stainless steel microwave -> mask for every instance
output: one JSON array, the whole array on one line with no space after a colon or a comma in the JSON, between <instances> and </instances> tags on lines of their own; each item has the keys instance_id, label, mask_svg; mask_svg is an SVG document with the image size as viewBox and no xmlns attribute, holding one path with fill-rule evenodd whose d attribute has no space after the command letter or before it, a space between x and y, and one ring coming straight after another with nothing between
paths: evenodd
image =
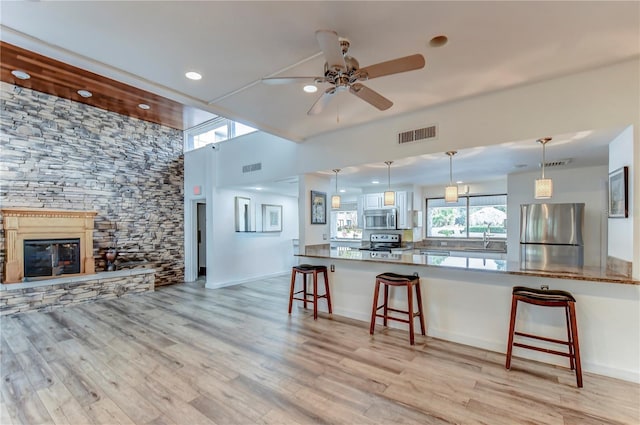
<instances>
[{"instance_id":1,"label":"stainless steel microwave","mask_svg":"<svg viewBox=\"0 0 640 425\"><path fill-rule=\"evenodd\" d=\"M364 210L364 229L370 230L387 229L396 229L397 217L397 211L394 207L389 209L374 209Z\"/></svg>"}]
</instances>

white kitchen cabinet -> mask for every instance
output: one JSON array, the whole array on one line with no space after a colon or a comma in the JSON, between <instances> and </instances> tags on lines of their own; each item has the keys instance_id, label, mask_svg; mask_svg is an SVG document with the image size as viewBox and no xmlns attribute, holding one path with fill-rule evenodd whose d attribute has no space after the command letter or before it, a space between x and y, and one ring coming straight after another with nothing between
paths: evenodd
<instances>
[{"instance_id":1,"label":"white kitchen cabinet","mask_svg":"<svg viewBox=\"0 0 640 425\"><path fill-rule=\"evenodd\" d=\"M378 209L383 208L383 193L369 193L364 195L364 209Z\"/></svg>"},{"instance_id":2,"label":"white kitchen cabinet","mask_svg":"<svg viewBox=\"0 0 640 425\"><path fill-rule=\"evenodd\" d=\"M361 194L358 198L357 205L357 212L358 228L364 228L364 208L365 196Z\"/></svg>"},{"instance_id":3,"label":"white kitchen cabinet","mask_svg":"<svg viewBox=\"0 0 640 425\"><path fill-rule=\"evenodd\" d=\"M413 193L405 191L397 191L395 195L397 214L397 229L411 229L413 226L412 212L413 208Z\"/></svg>"}]
</instances>

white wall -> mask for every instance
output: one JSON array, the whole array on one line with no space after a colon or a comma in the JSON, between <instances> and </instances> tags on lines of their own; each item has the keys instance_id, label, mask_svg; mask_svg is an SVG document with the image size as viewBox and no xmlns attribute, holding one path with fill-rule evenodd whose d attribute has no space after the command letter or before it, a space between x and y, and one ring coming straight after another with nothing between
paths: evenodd
<instances>
[{"instance_id":1,"label":"white wall","mask_svg":"<svg viewBox=\"0 0 640 425\"><path fill-rule=\"evenodd\" d=\"M505 178L496 180L476 182L465 182L458 185L460 195L482 195L505 194L507 193L507 179L505 175ZM438 185L436 186L423 186L422 191L424 196L422 201L424 206L424 200L427 198L440 198L444 197L445 185ZM464 193L463 190L466 186L468 189L468 193Z\"/></svg>"},{"instance_id":2,"label":"white wall","mask_svg":"<svg viewBox=\"0 0 640 425\"><path fill-rule=\"evenodd\" d=\"M606 197L605 187L607 179L607 166L599 167L588 167L566 170L560 170L546 169L545 176L553 180L553 197L548 200L535 200L534 195L534 180L540 177L539 173L530 173L512 174L508 176L508 202L507 206L508 214L507 229L508 261L519 261L520 205L532 203L585 203L585 217L583 233L584 243L584 265L597 267L607 265L601 261L606 258Z\"/></svg>"},{"instance_id":3,"label":"white wall","mask_svg":"<svg viewBox=\"0 0 640 425\"><path fill-rule=\"evenodd\" d=\"M612 218L608 219L608 235L609 255L625 261L633 261L633 239L628 236L634 234L633 209L634 193L634 177L633 154L634 150L633 135L633 127L629 126L609 145L609 172L614 171L624 166L629 166L629 210L633 213L627 218Z\"/></svg>"},{"instance_id":4,"label":"white wall","mask_svg":"<svg viewBox=\"0 0 640 425\"><path fill-rule=\"evenodd\" d=\"M216 145L216 150L209 146L185 153L185 280L190 281L197 279L197 273L196 202L205 202L207 210L206 225L206 240L207 244L206 263L207 270L206 287L218 287L241 282L261 276L277 274L289 271L294 262L292 240L298 238L298 203L296 198L274 194L254 192L245 192L222 188L217 186L221 160L220 147ZM275 233L250 233L244 234L235 232L235 196L244 196L252 199L255 210L259 212L256 220L260 220L261 204L283 205L283 231ZM200 187L201 195L194 195L194 187Z\"/></svg>"},{"instance_id":5,"label":"white wall","mask_svg":"<svg viewBox=\"0 0 640 425\"><path fill-rule=\"evenodd\" d=\"M299 176L299 183L298 208L300 216L299 231L300 249L303 250L306 245L328 244L330 235L330 194L332 190L330 176L324 177L308 174ZM326 224L311 224L311 190L327 193L327 209Z\"/></svg>"},{"instance_id":6,"label":"white wall","mask_svg":"<svg viewBox=\"0 0 640 425\"><path fill-rule=\"evenodd\" d=\"M263 132L255 132L234 139L222 142L216 145L221 160L216 169L218 185L222 187L229 186L250 185L254 183L267 182L298 175L297 166L298 144ZM257 163L262 163L262 170L248 173L242 173L242 166Z\"/></svg>"},{"instance_id":7,"label":"white wall","mask_svg":"<svg viewBox=\"0 0 640 425\"><path fill-rule=\"evenodd\" d=\"M298 203L296 198L274 194L228 190L220 188L216 190L215 205L210 213L214 227L212 238L214 252L207 265L206 288L212 288L245 282L256 278L290 272L290 268L294 263L292 240L298 237ZM283 205L283 232L235 232L235 196L250 198L256 213L256 228L261 230L261 204Z\"/></svg>"}]
</instances>

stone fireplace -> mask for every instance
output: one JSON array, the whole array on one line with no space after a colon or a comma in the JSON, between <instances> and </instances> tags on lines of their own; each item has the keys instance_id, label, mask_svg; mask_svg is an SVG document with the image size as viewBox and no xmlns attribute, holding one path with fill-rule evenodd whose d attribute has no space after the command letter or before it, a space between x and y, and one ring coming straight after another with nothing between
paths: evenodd
<instances>
[{"instance_id":1,"label":"stone fireplace","mask_svg":"<svg viewBox=\"0 0 640 425\"><path fill-rule=\"evenodd\" d=\"M4 283L21 283L25 277L53 277L61 275L86 275L95 273L95 265L93 255L93 236L95 211L68 211L62 210L9 208L11 209L2 209L6 245Z\"/></svg>"}]
</instances>

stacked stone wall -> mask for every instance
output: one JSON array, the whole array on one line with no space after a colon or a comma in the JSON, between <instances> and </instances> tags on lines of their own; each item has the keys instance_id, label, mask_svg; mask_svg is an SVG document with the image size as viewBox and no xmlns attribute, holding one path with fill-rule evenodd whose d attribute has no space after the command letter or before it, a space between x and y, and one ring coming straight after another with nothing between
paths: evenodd
<instances>
[{"instance_id":1,"label":"stacked stone wall","mask_svg":"<svg viewBox=\"0 0 640 425\"><path fill-rule=\"evenodd\" d=\"M93 248L97 271L106 270L105 251L114 246L118 249L120 262L146 261L156 270L155 285L184 282L183 184L183 137L181 131L2 82L0 86L0 203L2 207L48 208L97 211ZM5 236L0 229L0 278L4 275Z\"/></svg>"},{"instance_id":2,"label":"stacked stone wall","mask_svg":"<svg viewBox=\"0 0 640 425\"><path fill-rule=\"evenodd\" d=\"M94 274L95 278L84 277L83 280L71 278L72 282L25 288L12 289L11 285L7 285L0 292L0 316L33 311L49 311L53 309L79 303L117 298L126 295L148 292L154 290L154 269L142 269L132 271Z\"/></svg>"}]
</instances>

